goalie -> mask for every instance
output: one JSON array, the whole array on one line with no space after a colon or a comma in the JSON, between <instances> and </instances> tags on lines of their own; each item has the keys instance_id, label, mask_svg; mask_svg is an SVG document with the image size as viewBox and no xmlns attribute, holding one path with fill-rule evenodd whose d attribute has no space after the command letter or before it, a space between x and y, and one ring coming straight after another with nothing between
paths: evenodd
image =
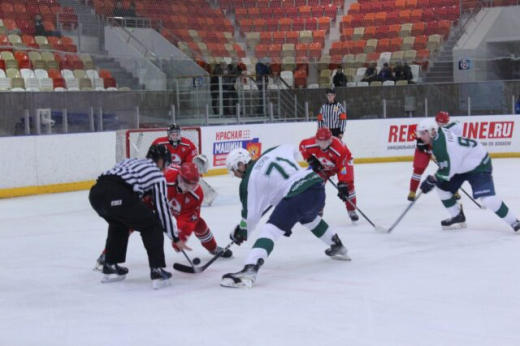
<instances>
[{"instance_id":1,"label":"goalie","mask_svg":"<svg viewBox=\"0 0 520 346\"><path fill-rule=\"evenodd\" d=\"M182 136L182 131L180 125L174 124L168 128L166 137L159 137L151 144L154 145L161 144L166 146L170 150L172 157L172 165L176 165L179 166L186 162L193 162L197 167L201 175L208 172L208 160L206 156L198 153L197 147L195 145L190 139ZM205 203L210 206L218 194L205 180L201 179L200 184L204 192Z\"/></svg>"}]
</instances>

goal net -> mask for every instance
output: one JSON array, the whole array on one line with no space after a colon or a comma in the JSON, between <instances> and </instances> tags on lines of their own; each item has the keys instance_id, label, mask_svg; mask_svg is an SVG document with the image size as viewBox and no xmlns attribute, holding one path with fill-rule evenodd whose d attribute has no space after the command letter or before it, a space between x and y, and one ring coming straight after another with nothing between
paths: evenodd
<instances>
[{"instance_id":1,"label":"goal net","mask_svg":"<svg viewBox=\"0 0 520 346\"><path fill-rule=\"evenodd\" d=\"M157 128L153 129L146 129L126 130L126 152L125 156L128 158L144 158L146 155L150 146L154 140L160 137L165 137L166 135L167 128ZM200 127L182 127L181 136L187 138L194 143L199 153L202 153L201 138L201 131Z\"/></svg>"}]
</instances>

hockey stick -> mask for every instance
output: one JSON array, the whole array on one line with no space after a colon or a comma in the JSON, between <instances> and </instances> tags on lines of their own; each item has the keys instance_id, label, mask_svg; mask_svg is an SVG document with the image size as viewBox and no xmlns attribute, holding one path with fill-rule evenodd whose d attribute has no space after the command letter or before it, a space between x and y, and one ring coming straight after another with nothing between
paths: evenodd
<instances>
[{"instance_id":1,"label":"hockey stick","mask_svg":"<svg viewBox=\"0 0 520 346\"><path fill-rule=\"evenodd\" d=\"M188 268L194 273L196 273L200 272L200 271L199 267L196 267L191 260L184 250L180 250L188 261L191 266L192 267L185 266ZM174 263L174 267L175 269L175 265Z\"/></svg>"},{"instance_id":2,"label":"hockey stick","mask_svg":"<svg viewBox=\"0 0 520 346\"><path fill-rule=\"evenodd\" d=\"M483 205L480 204L470 195L461 187L460 189L471 201L481 209L486 209L485 205L481 204Z\"/></svg>"},{"instance_id":3,"label":"hockey stick","mask_svg":"<svg viewBox=\"0 0 520 346\"><path fill-rule=\"evenodd\" d=\"M416 202L422 194L423 192L421 191L416 197L407 207L404 211L398 218L390 228L384 231L388 233L391 233L394 228L395 228L408 212Z\"/></svg>"},{"instance_id":4,"label":"hockey stick","mask_svg":"<svg viewBox=\"0 0 520 346\"><path fill-rule=\"evenodd\" d=\"M351 200L347 197L347 202L359 212L374 228L376 231L381 232L386 232L386 229L378 225L375 225ZM329 178L328 180L339 192L339 189L336 183Z\"/></svg>"},{"instance_id":5,"label":"hockey stick","mask_svg":"<svg viewBox=\"0 0 520 346\"><path fill-rule=\"evenodd\" d=\"M178 263L174 263L173 268L178 271L186 273L194 274L203 272L205 270L214 262L224 254L234 243L234 241L231 242L231 243L226 246L223 250L218 253L204 265L196 268L188 258L186 255L186 257L192 266L188 266Z\"/></svg>"},{"instance_id":6,"label":"hockey stick","mask_svg":"<svg viewBox=\"0 0 520 346\"><path fill-rule=\"evenodd\" d=\"M188 261L192 266L188 266L178 263L174 263L173 268L178 271L186 273L193 273L191 274L203 272L205 270L214 262L226 252L234 243L234 241L233 241L225 247L222 251L217 254L204 265L200 267L195 267L190 260L187 255L183 252ZM262 217L263 216L272 209L273 205L271 205L262 213Z\"/></svg>"},{"instance_id":7,"label":"hockey stick","mask_svg":"<svg viewBox=\"0 0 520 346\"><path fill-rule=\"evenodd\" d=\"M460 186L460 190L476 205L481 209L486 209L485 205L482 204L482 205L477 202L474 198L461 187ZM439 166L436 160L432 158L432 160L439 168Z\"/></svg>"}]
</instances>

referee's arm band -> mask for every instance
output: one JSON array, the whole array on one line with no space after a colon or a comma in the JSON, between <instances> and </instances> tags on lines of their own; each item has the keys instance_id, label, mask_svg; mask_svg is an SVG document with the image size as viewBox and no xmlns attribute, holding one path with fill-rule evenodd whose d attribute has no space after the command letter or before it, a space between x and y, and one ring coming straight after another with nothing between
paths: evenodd
<instances>
[{"instance_id":1,"label":"referee's arm band","mask_svg":"<svg viewBox=\"0 0 520 346\"><path fill-rule=\"evenodd\" d=\"M347 114L345 113L341 113L340 116L340 120L347 120Z\"/></svg>"},{"instance_id":2,"label":"referee's arm band","mask_svg":"<svg viewBox=\"0 0 520 346\"><path fill-rule=\"evenodd\" d=\"M317 119L319 121L323 121L323 116L320 112L320 114L318 114Z\"/></svg>"}]
</instances>

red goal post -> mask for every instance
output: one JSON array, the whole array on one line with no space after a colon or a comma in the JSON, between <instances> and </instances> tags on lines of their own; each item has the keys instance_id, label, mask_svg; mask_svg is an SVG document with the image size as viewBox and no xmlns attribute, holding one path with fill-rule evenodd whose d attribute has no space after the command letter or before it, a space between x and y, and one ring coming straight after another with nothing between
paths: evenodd
<instances>
[{"instance_id":1,"label":"red goal post","mask_svg":"<svg viewBox=\"0 0 520 346\"><path fill-rule=\"evenodd\" d=\"M155 128L153 129L135 129L126 131L125 140L125 145L126 149L125 156L127 158L144 158L150 146L154 140L160 137L165 137L167 134L167 128ZM201 131L201 127L181 127L181 135L191 140L195 145L199 153L202 153Z\"/></svg>"}]
</instances>

